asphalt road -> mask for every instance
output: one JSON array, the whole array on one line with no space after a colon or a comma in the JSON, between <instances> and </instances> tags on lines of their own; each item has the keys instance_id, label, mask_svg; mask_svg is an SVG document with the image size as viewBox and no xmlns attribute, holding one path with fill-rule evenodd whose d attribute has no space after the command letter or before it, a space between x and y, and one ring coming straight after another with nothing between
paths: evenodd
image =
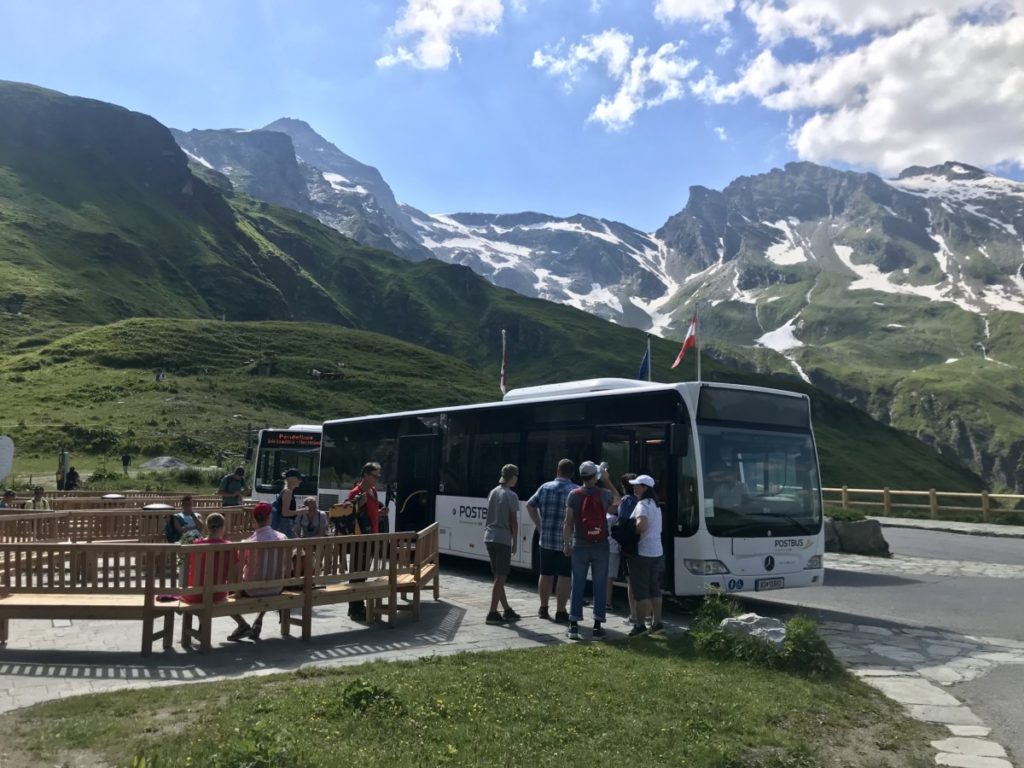
<instances>
[{"instance_id":1,"label":"asphalt road","mask_svg":"<svg viewBox=\"0 0 1024 768\"><path fill-rule=\"evenodd\" d=\"M830 618L952 631L963 634L1024 640L1024 580L965 577L905 577L827 570L824 587L787 590L746 601L761 615L784 617L796 609ZM1023 666L1002 664L981 678L952 687L949 692L963 701L993 729L993 738L1011 749L1018 759L1024 758L1024 672ZM894 554L941 559L1024 565L1024 540L888 528L884 532Z\"/></svg>"},{"instance_id":2,"label":"asphalt road","mask_svg":"<svg viewBox=\"0 0 1024 768\"><path fill-rule=\"evenodd\" d=\"M893 553L908 556L1017 565L1024 565L1024 539L989 537L928 531L902 528L884 527L884 535Z\"/></svg>"}]
</instances>

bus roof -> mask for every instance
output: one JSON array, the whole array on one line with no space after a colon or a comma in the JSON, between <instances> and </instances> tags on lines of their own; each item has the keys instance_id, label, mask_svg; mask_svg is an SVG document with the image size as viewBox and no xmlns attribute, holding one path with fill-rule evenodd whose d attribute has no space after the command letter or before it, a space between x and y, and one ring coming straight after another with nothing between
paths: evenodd
<instances>
[{"instance_id":1,"label":"bus roof","mask_svg":"<svg viewBox=\"0 0 1024 768\"><path fill-rule=\"evenodd\" d=\"M582 394L591 394L598 397L629 392L674 390L679 392L704 386L711 386L717 388L755 391L791 397L808 399L807 395L802 393L755 386L714 382L684 382L664 383L625 379L604 378L568 382L515 389L508 392L504 400L455 406L431 408L328 420L324 424L342 423L462 411L467 410L574 399ZM595 382L602 384L620 384L609 388L594 387Z\"/></svg>"}]
</instances>

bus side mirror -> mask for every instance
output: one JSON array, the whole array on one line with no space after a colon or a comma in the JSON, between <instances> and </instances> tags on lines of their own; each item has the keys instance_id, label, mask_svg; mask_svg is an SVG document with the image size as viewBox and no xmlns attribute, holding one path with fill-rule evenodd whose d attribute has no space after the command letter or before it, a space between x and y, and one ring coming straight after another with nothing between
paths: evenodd
<instances>
[{"instance_id":1,"label":"bus side mirror","mask_svg":"<svg viewBox=\"0 0 1024 768\"><path fill-rule=\"evenodd\" d=\"M690 440L690 434L689 425L683 424L670 424L669 449L670 454L683 457L688 455Z\"/></svg>"}]
</instances>

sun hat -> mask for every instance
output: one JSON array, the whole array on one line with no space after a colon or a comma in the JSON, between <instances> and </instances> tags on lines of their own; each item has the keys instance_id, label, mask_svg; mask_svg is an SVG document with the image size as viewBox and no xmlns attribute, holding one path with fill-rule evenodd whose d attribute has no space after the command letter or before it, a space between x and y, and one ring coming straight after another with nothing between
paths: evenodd
<instances>
[{"instance_id":1,"label":"sun hat","mask_svg":"<svg viewBox=\"0 0 1024 768\"><path fill-rule=\"evenodd\" d=\"M652 489L655 485L655 480L650 475L642 474L630 481L629 481L631 485L642 485Z\"/></svg>"},{"instance_id":2,"label":"sun hat","mask_svg":"<svg viewBox=\"0 0 1024 768\"><path fill-rule=\"evenodd\" d=\"M582 478L588 478L598 476L598 466L592 461L587 460L581 463L579 467L579 473Z\"/></svg>"},{"instance_id":3,"label":"sun hat","mask_svg":"<svg viewBox=\"0 0 1024 768\"><path fill-rule=\"evenodd\" d=\"M504 483L519 475L519 470L517 466L513 464L506 464L501 469L499 483Z\"/></svg>"},{"instance_id":4,"label":"sun hat","mask_svg":"<svg viewBox=\"0 0 1024 768\"><path fill-rule=\"evenodd\" d=\"M285 478L289 478L293 477L297 478L302 479L303 477L302 473L296 468L290 468L285 471L284 476Z\"/></svg>"},{"instance_id":5,"label":"sun hat","mask_svg":"<svg viewBox=\"0 0 1024 768\"><path fill-rule=\"evenodd\" d=\"M272 508L270 504L266 502L259 502L254 507L252 513L255 518L260 519L269 518L272 514Z\"/></svg>"}]
</instances>

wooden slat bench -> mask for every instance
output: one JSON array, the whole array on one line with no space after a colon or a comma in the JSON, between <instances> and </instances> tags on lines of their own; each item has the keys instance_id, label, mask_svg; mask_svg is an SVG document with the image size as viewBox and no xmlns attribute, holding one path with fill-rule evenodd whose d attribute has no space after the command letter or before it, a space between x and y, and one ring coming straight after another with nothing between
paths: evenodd
<instances>
[{"instance_id":1,"label":"wooden slat bench","mask_svg":"<svg viewBox=\"0 0 1024 768\"><path fill-rule=\"evenodd\" d=\"M420 598L423 587L433 584L433 600L439 601L440 568L439 559L439 524L435 522L416 534L412 547L400 551L401 556L398 566L398 593L412 604L399 606L399 610L411 610L416 621L420 619Z\"/></svg>"},{"instance_id":2,"label":"wooden slat bench","mask_svg":"<svg viewBox=\"0 0 1024 768\"><path fill-rule=\"evenodd\" d=\"M32 543L0 543L3 567L0 583L0 643L7 643L9 638L9 621L13 619L104 619L141 621L143 626L141 654L148 656L155 641L162 640L164 648L170 648L173 640L174 604L161 604L156 601L156 595L172 587L168 561L176 556L176 547L154 545ZM158 618L163 618L163 629L157 632L154 626Z\"/></svg>"},{"instance_id":3,"label":"wooden slat bench","mask_svg":"<svg viewBox=\"0 0 1024 768\"><path fill-rule=\"evenodd\" d=\"M193 604L182 599L176 606L183 616L181 643L187 647L195 640L203 653L211 648L212 620L216 617L277 611L281 622L281 635L288 636L292 627L299 627L303 641L312 637L313 608L361 600L367 602L367 617L374 621L387 613L389 625L394 626L397 616L398 568L400 552L412 549L416 541L415 532L398 533L210 545L196 545L188 556L195 559L194 573L203 572L199 585L178 590L183 595L197 595L201 600ZM257 580L243 578L243 565L247 559L256 563L255 568L264 577ZM245 596L243 592L294 587L297 591L255 597ZM214 600L215 594L230 592L228 599ZM301 563L301 567L294 576L290 568ZM297 608L300 615L291 616Z\"/></svg>"}]
</instances>

